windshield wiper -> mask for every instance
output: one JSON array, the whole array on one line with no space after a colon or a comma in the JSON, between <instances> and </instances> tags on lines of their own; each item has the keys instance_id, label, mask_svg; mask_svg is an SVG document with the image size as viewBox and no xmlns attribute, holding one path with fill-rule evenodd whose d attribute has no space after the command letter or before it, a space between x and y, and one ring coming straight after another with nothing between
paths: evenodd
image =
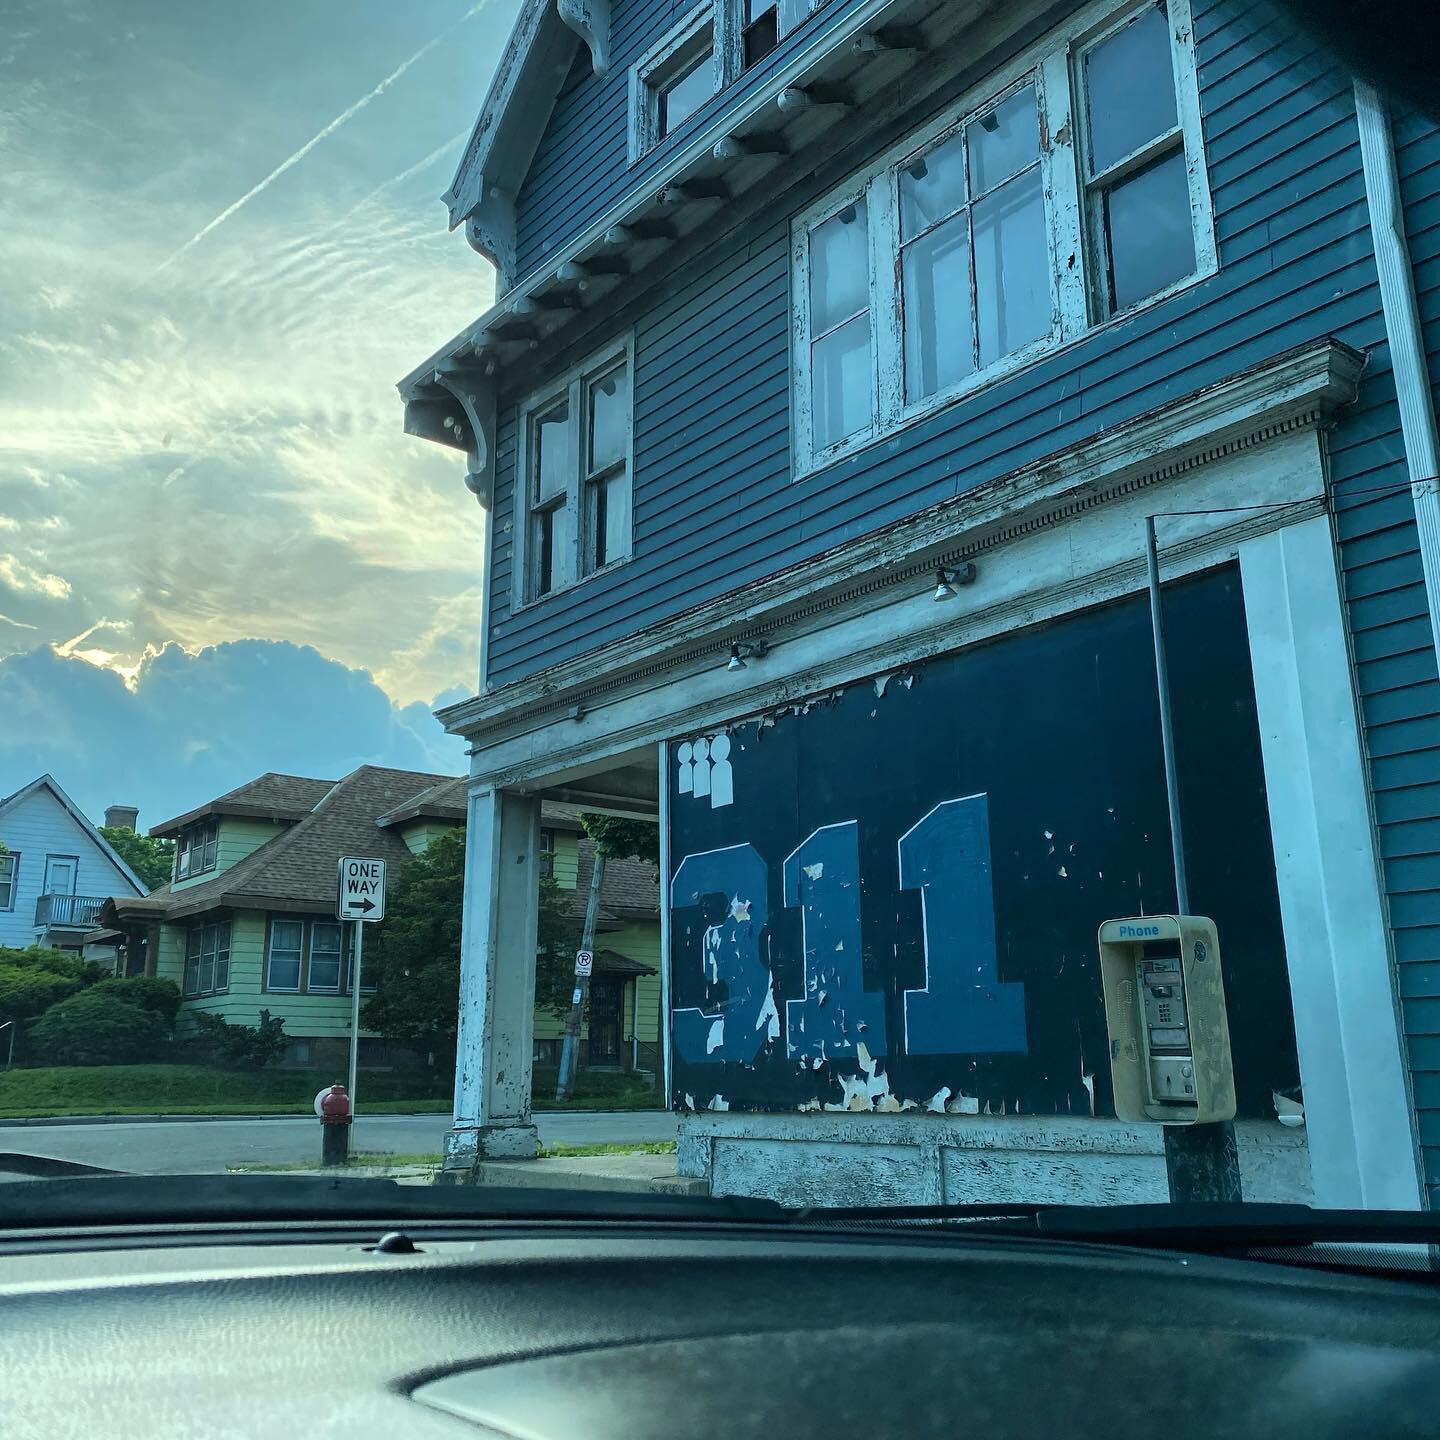
<instances>
[{"instance_id":1,"label":"windshield wiper","mask_svg":"<svg viewBox=\"0 0 1440 1440\"><path fill-rule=\"evenodd\" d=\"M1018 1204L1003 1205L896 1207L855 1207L793 1211L794 1216L820 1224L843 1222L941 1222L952 1222L961 1233L1018 1235L1218 1253L1227 1251L1324 1243L1440 1245L1440 1213L1417 1211L1316 1209L1296 1204L1260 1202L1188 1204L1170 1203L1103 1206Z\"/></svg>"}]
</instances>

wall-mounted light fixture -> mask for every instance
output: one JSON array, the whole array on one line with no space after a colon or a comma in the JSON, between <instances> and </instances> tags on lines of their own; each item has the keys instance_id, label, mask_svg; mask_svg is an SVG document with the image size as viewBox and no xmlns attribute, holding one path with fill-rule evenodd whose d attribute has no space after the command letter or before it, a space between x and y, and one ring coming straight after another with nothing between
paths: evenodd
<instances>
[{"instance_id":1,"label":"wall-mounted light fixture","mask_svg":"<svg viewBox=\"0 0 1440 1440\"><path fill-rule=\"evenodd\" d=\"M936 586L932 598L936 603L953 598L956 594L956 586L967 586L976 582L977 570L973 562L966 561L955 567L949 568L941 567L936 570Z\"/></svg>"},{"instance_id":2,"label":"wall-mounted light fixture","mask_svg":"<svg viewBox=\"0 0 1440 1440\"><path fill-rule=\"evenodd\" d=\"M747 660L763 658L768 652L770 648L767 641L759 640L754 642L736 642L731 645L729 658L725 668L732 673L746 668Z\"/></svg>"}]
</instances>

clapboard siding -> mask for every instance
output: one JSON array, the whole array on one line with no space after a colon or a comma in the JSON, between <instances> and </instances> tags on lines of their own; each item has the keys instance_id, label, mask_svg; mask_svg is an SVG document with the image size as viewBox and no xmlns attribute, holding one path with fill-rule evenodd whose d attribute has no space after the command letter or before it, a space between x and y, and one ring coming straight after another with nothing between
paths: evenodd
<instances>
[{"instance_id":1,"label":"clapboard siding","mask_svg":"<svg viewBox=\"0 0 1440 1440\"><path fill-rule=\"evenodd\" d=\"M696 116L632 167L628 155L629 70L675 23L695 8L696 0L612 0L611 65L605 79L593 75L587 51L580 49L556 102L516 202L518 274L527 274L569 238L597 220L627 191L642 184L697 127L720 109L738 104L799 46L819 31L839 23L858 0L832 0L782 42L775 52L696 112Z\"/></svg>"}]
</instances>

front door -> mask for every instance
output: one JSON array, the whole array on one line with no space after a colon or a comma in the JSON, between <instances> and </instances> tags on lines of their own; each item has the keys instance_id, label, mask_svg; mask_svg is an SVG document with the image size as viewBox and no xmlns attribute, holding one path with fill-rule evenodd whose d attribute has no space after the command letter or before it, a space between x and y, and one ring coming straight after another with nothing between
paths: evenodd
<instances>
[{"instance_id":1,"label":"front door","mask_svg":"<svg viewBox=\"0 0 1440 1440\"><path fill-rule=\"evenodd\" d=\"M75 857L51 855L46 858L43 894L73 895L76 889L78 861Z\"/></svg>"},{"instance_id":2,"label":"front door","mask_svg":"<svg viewBox=\"0 0 1440 1440\"><path fill-rule=\"evenodd\" d=\"M588 1062L590 1066L616 1066L620 1063L621 1031L623 1008L623 977L612 975L595 975L591 980L589 1006L589 1041Z\"/></svg>"}]
</instances>

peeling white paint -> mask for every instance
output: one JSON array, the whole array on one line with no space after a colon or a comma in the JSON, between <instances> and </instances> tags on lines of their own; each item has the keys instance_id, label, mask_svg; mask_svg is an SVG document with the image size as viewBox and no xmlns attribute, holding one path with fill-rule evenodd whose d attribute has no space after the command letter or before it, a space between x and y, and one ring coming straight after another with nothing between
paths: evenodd
<instances>
[{"instance_id":1,"label":"peeling white paint","mask_svg":"<svg viewBox=\"0 0 1440 1440\"><path fill-rule=\"evenodd\" d=\"M1062 865L1058 871L1059 878L1068 878L1068 873L1066 867Z\"/></svg>"},{"instance_id":2,"label":"peeling white paint","mask_svg":"<svg viewBox=\"0 0 1440 1440\"><path fill-rule=\"evenodd\" d=\"M723 1045L724 1037L724 1017L720 1016L712 1023L707 1037L706 1054L712 1053Z\"/></svg>"},{"instance_id":3,"label":"peeling white paint","mask_svg":"<svg viewBox=\"0 0 1440 1440\"><path fill-rule=\"evenodd\" d=\"M803 866L803 873L812 881L818 881L822 879L824 872L824 866L823 862L818 862L811 865Z\"/></svg>"},{"instance_id":4,"label":"peeling white paint","mask_svg":"<svg viewBox=\"0 0 1440 1440\"><path fill-rule=\"evenodd\" d=\"M946 1104L945 1108L947 1113L955 1114L978 1115L980 1110L980 1106L978 1097L969 1096L961 1092Z\"/></svg>"},{"instance_id":5,"label":"peeling white paint","mask_svg":"<svg viewBox=\"0 0 1440 1440\"><path fill-rule=\"evenodd\" d=\"M725 1112L729 1110L729 1102L723 1097L717 1095L711 1099L707 1108L712 1111Z\"/></svg>"},{"instance_id":6,"label":"peeling white paint","mask_svg":"<svg viewBox=\"0 0 1440 1440\"><path fill-rule=\"evenodd\" d=\"M731 912L731 918L738 922L748 922L751 918L750 913L752 901L748 900L742 900L737 896L732 899L730 908Z\"/></svg>"},{"instance_id":7,"label":"peeling white paint","mask_svg":"<svg viewBox=\"0 0 1440 1440\"><path fill-rule=\"evenodd\" d=\"M945 1104L952 1092L948 1086L941 1087L927 1103L926 1109L935 1113L945 1113Z\"/></svg>"},{"instance_id":8,"label":"peeling white paint","mask_svg":"<svg viewBox=\"0 0 1440 1440\"><path fill-rule=\"evenodd\" d=\"M1095 1113L1095 1099L1094 1078L1093 1074L1086 1073L1082 1070L1082 1083L1088 1092L1090 1113L1093 1117Z\"/></svg>"}]
</instances>

